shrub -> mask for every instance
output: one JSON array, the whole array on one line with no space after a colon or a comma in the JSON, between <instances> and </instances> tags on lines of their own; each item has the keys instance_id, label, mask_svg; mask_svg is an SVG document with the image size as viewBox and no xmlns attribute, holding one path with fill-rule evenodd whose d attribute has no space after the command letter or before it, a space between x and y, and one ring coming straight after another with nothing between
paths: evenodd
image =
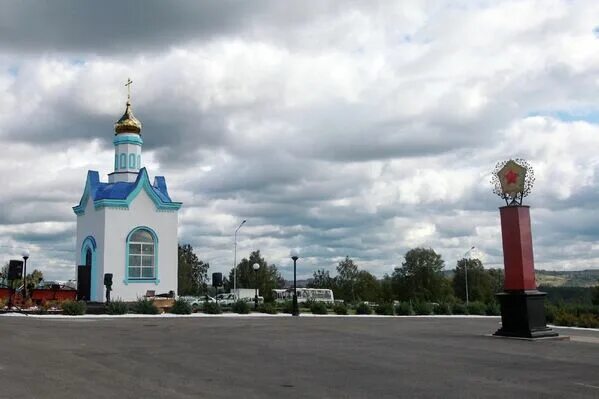
<instances>
[{"instance_id":1,"label":"shrub","mask_svg":"<svg viewBox=\"0 0 599 399\"><path fill-rule=\"evenodd\" d=\"M376 314L381 315L386 315L393 316L394 314L394 309L392 304L390 303L382 303L377 306L375 310Z\"/></svg>"},{"instance_id":2,"label":"shrub","mask_svg":"<svg viewBox=\"0 0 599 399\"><path fill-rule=\"evenodd\" d=\"M259 305L258 310L260 313L271 314L277 314L278 312L276 307L273 303L269 302L266 302Z\"/></svg>"},{"instance_id":3,"label":"shrub","mask_svg":"<svg viewBox=\"0 0 599 399\"><path fill-rule=\"evenodd\" d=\"M451 309L451 305L448 303L443 302L439 304L434 307L434 314L441 315L450 315L452 314Z\"/></svg>"},{"instance_id":4,"label":"shrub","mask_svg":"<svg viewBox=\"0 0 599 399\"><path fill-rule=\"evenodd\" d=\"M397 315L415 315L414 310L411 303L409 302L401 302L396 306L395 311Z\"/></svg>"},{"instance_id":5,"label":"shrub","mask_svg":"<svg viewBox=\"0 0 599 399\"><path fill-rule=\"evenodd\" d=\"M29 309L33 307L33 302L31 298L27 298L26 300L22 302L21 307L23 309Z\"/></svg>"},{"instance_id":6,"label":"shrub","mask_svg":"<svg viewBox=\"0 0 599 399\"><path fill-rule=\"evenodd\" d=\"M293 312L293 302L291 301L285 301L282 305L282 312L292 314ZM299 303L298 305L298 310L299 308Z\"/></svg>"},{"instance_id":7,"label":"shrub","mask_svg":"<svg viewBox=\"0 0 599 399\"><path fill-rule=\"evenodd\" d=\"M117 299L106 304L106 313L110 315L120 315L125 314L128 312L128 308L126 303L119 299Z\"/></svg>"},{"instance_id":8,"label":"shrub","mask_svg":"<svg viewBox=\"0 0 599 399\"><path fill-rule=\"evenodd\" d=\"M599 318L589 313L584 313L586 314L581 314L578 318L576 324L578 327L591 328L599 328Z\"/></svg>"},{"instance_id":9,"label":"shrub","mask_svg":"<svg viewBox=\"0 0 599 399\"><path fill-rule=\"evenodd\" d=\"M310 311L314 314L327 314L328 310L326 306L323 302L312 302L310 306Z\"/></svg>"},{"instance_id":10,"label":"shrub","mask_svg":"<svg viewBox=\"0 0 599 399\"><path fill-rule=\"evenodd\" d=\"M221 314L222 310L220 305L214 302L209 302L204 304L203 309L204 313L209 314Z\"/></svg>"},{"instance_id":11,"label":"shrub","mask_svg":"<svg viewBox=\"0 0 599 399\"><path fill-rule=\"evenodd\" d=\"M300 306L302 305L307 308L310 309L314 303L316 303L318 302L312 299L308 299L302 304L300 304Z\"/></svg>"},{"instance_id":12,"label":"shrub","mask_svg":"<svg viewBox=\"0 0 599 399\"><path fill-rule=\"evenodd\" d=\"M372 313L372 310L368 304L364 303L361 303L357 305L356 310L356 314L361 315L368 315Z\"/></svg>"},{"instance_id":13,"label":"shrub","mask_svg":"<svg viewBox=\"0 0 599 399\"><path fill-rule=\"evenodd\" d=\"M485 314L491 316L501 315L501 311L500 306L497 302L493 301L491 302L490 302L486 305Z\"/></svg>"},{"instance_id":14,"label":"shrub","mask_svg":"<svg viewBox=\"0 0 599 399\"><path fill-rule=\"evenodd\" d=\"M555 305L551 305L546 303L545 305L545 309L546 319L547 323L554 323L555 319L555 314L557 310L557 308Z\"/></svg>"},{"instance_id":15,"label":"shrub","mask_svg":"<svg viewBox=\"0 0 599 399\"><path fill-rule=\"evenodd\" d=\"M433 306L431 303L425 302L415 302L413 306L415 314L418 315L429 315L433 314Z\"/></svg>"},{"instance_id":16,"label":"shrub","mask_svg":"<svg viewBox=\"0 0 599 399\"><path fill-rule=\"evenodd\" d=\"M243 301L239 300L232 304L231 310L235 313L242 314L249 314L250 312L250 308L249 304L245 301Z\"/></svg>"},{"instance_id":17,"label":"shrub","mask_svg":"<svg viewBox=\"0 0 599 399\"><path fill-rule=\"evenodd\" d=\"M37 306L37 313L41 315L47 314L50 307L47 300L43 298ZM2 301L0 298L0 308L4 307L3 306L1 302Z\"/></svg>"},{"instance_id":18,"label":"shrub","mask_svg":"<svg viewBox=\"0 0 599 399\"><path fill-rule=\"evenodd\" d=\"M61 305L62 310L64 315L84 315L86 311L86 303L83 301L72 301L68 300L70 301L64 301Z\"/></svg>"},{"instance_id":19,"label":"shrub","mask_svg":"<svg viewBox=\"0 0 599 399\"><path fill-rule=\"evenodd\" d=\"M460 303L454 303L452 307L452 314L457 315L463 315L468 314L468 310L465 305L466 304Z\"/></svg>"},{"instance_id":20,"label":"shrub","mask_svg":"<svg viewBox=\"0 0 599 399\"><path fill-rule=\"evenodd\" d=\"M131 309L133 313L140 314L157 314L160 312L158 308L152 300L145 298L139 298L133 305Z\"/></svg>"},{"instance_id":21,"label":"shrub","mask_svg":"<svg viewBox=\"0 0 599 399\"><path fill-rule=\"evenodd\" d=\"M177 314L191 314L193 309L192 310L192 306L188 301L181 299L176 299L173 305L170 310L170 313Z\"/></svg>"},{"instance_id":22,"label":"shrub","mask_svg":"<svg viewBox=\"0 0 599 399\"><path fill-rule=\"evenodd\" d=\"M486 311L486 307L484 303L476 301L474 301L469 303L467 307L468 313L468 314L475 315L485 315Z\"/></svg>"},{"instance_id":23,"label":"shrub","mask_svg":"<svg viewBox=\"0 0 599 399\"><path fill-rule=\"evenodd\" d=\"M333 308L334 313L338 315L346 315L348 314L348 310L346 305L343 303L337 303L339 304L335 304Z\"/></svg>"},{"instance_id":24,"label":"shrub","mask_svg":"<svg viewBox=\"0 0 599 399\"><path fill-rule=\"evenodd\" d=\"M37 307L38 307L38 314L48 314L50 310L55 310L60 309L60 306L58 302L54 300L50 300L50 301L43 299L40 303Z\"/></svg>"},{"instance_id":25,"label":"shrub","mask_svg":"<svg viewBox=\"0 0 599 399\"><path fill-rule=\"evenodd\" d=\"M554 321L556 325L567 326L576 326L577 322L577 316L571 313L567 312L563 310L559 310L555 315L554 317Z\"/></svg>"}]
</instances>

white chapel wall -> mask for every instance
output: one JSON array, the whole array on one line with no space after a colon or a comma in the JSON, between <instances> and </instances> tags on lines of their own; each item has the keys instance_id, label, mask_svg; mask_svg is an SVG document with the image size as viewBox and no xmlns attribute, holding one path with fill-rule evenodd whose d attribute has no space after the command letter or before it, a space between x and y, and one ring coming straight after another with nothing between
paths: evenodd
<instances>
[{"instance_id":1,"label":"white chapel wall","mask_svg":"<svg viewBox=\"0 0 599 399\"><path fill-rule=\"evenodd\" d=\"M130 205L129 209L106 208L106 220L105 224L106 238L104 253L104 273L113 273L113 290L111 294L112 298L119 298L126 301L131 301L143 296L147 290L153 290L157 293L166 293L171 290L176 292L177 286L178 240L177 236L178 216L177 212L159 212L143 188ZM145 283L132 282L125 284L126 277L125 273L126 261L126 239L131 230L140 226L150 227L158 236L158 277L160 281L157 285L153 282Z\"/></svg>"}]
</instances>

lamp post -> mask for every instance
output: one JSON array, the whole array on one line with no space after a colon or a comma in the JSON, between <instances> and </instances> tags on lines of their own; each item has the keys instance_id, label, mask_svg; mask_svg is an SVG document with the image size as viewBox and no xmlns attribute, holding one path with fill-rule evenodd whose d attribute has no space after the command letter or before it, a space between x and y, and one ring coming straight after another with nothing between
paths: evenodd
<instances>
[{"instance_id":1,"label":"lamp post","mask_svg":"<svg viewBox=\"0 0 599 399\"><path fill-rule=\"evenodd\" d=\"M235 231L234 238L234 261L233 265L234 275L234 292L236 296L237 294L236 279L236 271L237 267L236 260L237 237L237 234L239 230L246 222L244 219Z\"/></svg>"},{"instance_id":2,"label":"lamp post","mask_svg":"<svg viewBox=\"0 0 599 399\"><path fill-rule=\"evenodd\" d=\"M297 296L296 271L296 263L299 258L299 254L297 250L293 249L290 254L294 264L294 276L293 297L293 306L292 315L295 316L299 316L299 312Z\"/></svg>"},{"instance_id":3,"label":"lamp post","mask_svg":"<svg viewBox=\"0 0 599 399\"><path fill-rule=\"evenodd\" d=\"M464 266L465 274L465 281L466 301L466 306L470 305L469 304L469 298L468 279L467 269L468 267L468 262L465 262L465 268ZM464 254L464 258L469 257L466 259L470 260L471 258L471 252L476 248L473 246Z\"/></svg>"},{"instance_id":4,"label":"lamp post","mask_svg":"<svg viewBox=\"0 0 599 399\"><path fill-rule=\"evenodd\" d=\"M255 296L254 300L255 304L255 310L259 309L258 308L258 282L257 273L260 267L260 264L258 263L254 263L253 266L252 266L255 273Z\"/></svg>"},{"instance_id":5,"label":"lamp post","mask_svg":"<svg viewBox=\"0 0 599 399\"><path fill-rule=\"evenodd\" d=\"M30 254L28 250L24 250L22 254L23 260L24 258L23 273L23 299L27 299L27 288L26 271L27 261L30 255Z\"/></svg>"}]
</instances>

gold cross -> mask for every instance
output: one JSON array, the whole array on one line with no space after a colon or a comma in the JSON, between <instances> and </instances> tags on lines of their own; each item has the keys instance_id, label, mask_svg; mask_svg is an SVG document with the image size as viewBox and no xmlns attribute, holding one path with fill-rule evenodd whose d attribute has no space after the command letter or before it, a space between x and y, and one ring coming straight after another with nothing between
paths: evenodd
<instances>
[{"instance_id":1,"label":"gold cross","mask_svg":"<svg viewBox=\"0 0 599 399\"><path fill-rule=\"evenodd\" d=\"M128 78L128 80L126 84L124 85L127 86L128 90L128 100L130 100L130 87L133 82L132 82L130 78Z\"/></svg>"}]
</instances>

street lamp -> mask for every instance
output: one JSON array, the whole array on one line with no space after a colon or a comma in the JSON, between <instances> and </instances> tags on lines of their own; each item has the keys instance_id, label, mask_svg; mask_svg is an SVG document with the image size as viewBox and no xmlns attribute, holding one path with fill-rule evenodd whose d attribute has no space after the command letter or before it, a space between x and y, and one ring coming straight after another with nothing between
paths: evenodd
<instances>
[{"instance_id":1,"label":"street lamp","mask_svg":"<svg viewBox=\"0 0 599 399\"><path fill-rule=\"evenodd\" d=\"M467 270L468 266L468 262L464 262L465 277L465 281L466 301L466 306L470 305L469 304L469 299L468 278ZM471 258L471 252L476 249L473 245L464 255L465 260L467 255L469 261Z\"/></svg>"},{"instance_id":2,"label":"street lamp","mask_svg":"<svg viewBox=\"0 0 599 399\"><path fill-rule=\"evenodd\" d=\"M237 238L237 233L242 226L247 222L244 219L235 231L234 237L234 261L233 265L234 275L234 292L236 296L237 294L236 279L236 271L237 267L236 260Z\"/></svg>"},{"instance_id":3,"label":"street lamp","mask_svg":"<svg viewBox=\"0 0 599 399\"><path fill-rule=\"evenodd\" d=\"M257 273L260 267L260 264L258 263L254 263L253 266L252 266L255 273L255 296L254 300L255 304L255 310L257 310L258 306L258 282Z\"/></svg>"},{"instance_id":4,"label":"street lamp","mask_svg":"<svg viewBox=\"0 0 599 399\"><path fill-rule=\"evenodd\" d=\"M294 277L293 298L293 308L292 315L295 316L299 316L299 311L297 297L297 292L296 287L297 289L296 278L296 263L299 258L299 252L295 249L293 249L290 254L294 264Z\"/></svg>"},{"instance_id":5,"label":"street lamp","mask_svg":"<svg viewBox=\"0 0 599 399\"><path fill-rule=\"evenodd\" d=\"M26 271L27 261L30 255L29 250L28 251L27 249L22 252L22 256L24 260L23 273L23 285L24 289L23 293L23 299L27 299L27 288Z\"/></svg>"}]
</instances>

